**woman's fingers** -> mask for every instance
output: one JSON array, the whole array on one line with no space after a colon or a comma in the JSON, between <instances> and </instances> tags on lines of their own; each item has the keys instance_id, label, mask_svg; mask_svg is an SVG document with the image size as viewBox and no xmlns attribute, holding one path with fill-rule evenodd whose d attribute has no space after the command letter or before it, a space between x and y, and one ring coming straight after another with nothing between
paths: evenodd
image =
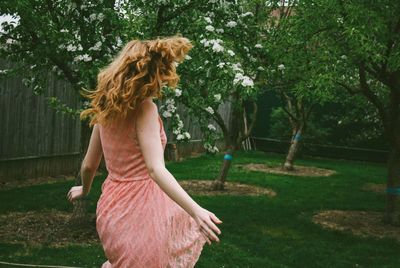
<instances>
[{"instance_id":1,"label":"woman's fingers","mask_svg":"<svg viewBox=\"0 0 400 268\"><path fill-rule=\"evenodd\" d=\"M213 213L211 213L210 216L212 220L216 223L222 223L222 221Z\"/></svg>"},{"instance_id":2,"label":"woman's fingers","mask_svg":"<svg viewBox=\"0 0 400 268\"><path fill-rule=\"evenodd\" d=\"M201 233L202 233L206 240L209 245L211 245L211 242L206 231L202 228L200 228Z\"/></svg>"},{"instance_id":3,"label":"woman's fingers","mask_svg":"<svg viewBox=\"0 0 400 268\"><path fill-rule=\"evenodd\" d=\"M207 232L209 237L213 240L219 242L219 240L216 234L211 230L207 224L208 223L206 223L202 225L204 230Z\"/></svg>"},{"instance_id":4,"label":"woman's fingers","mask_svg":"<svg viewBox=\"0 0 400 268\"><path fill-rule=\"evenodd\" d=\"M221 234L221 232L219 228L210 220L211 221L208 221L206 222L209 227L215 232L218 234Z\"/></svg>"}]
</instances>

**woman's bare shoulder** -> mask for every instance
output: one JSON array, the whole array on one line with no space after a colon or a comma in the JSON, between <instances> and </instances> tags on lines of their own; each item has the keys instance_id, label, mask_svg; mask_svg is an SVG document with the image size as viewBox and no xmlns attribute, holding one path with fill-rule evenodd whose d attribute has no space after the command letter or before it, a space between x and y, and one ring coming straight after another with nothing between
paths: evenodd
<instances>
[{"instance_id":1,"label":"woman's bare shoulder","mask_svg":"<svg viewBox=\"0 0 400 268\"><path fill-rule=\"evenodd\" d=\"M146 98L141 104L138 111L139 117L150 118L157 116L158 116L158 109L157 105L153 102L152 98Z\"/></svg>"}]
</instances>

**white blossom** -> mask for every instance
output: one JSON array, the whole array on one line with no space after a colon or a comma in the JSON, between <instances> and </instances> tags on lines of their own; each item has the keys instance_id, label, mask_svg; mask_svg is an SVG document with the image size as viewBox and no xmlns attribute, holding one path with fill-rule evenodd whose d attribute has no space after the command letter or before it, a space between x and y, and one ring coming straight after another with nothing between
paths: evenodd
<instances>
[{"instance_id":1,"label":"white blossom","mask_svg":"<svg viewBox=\"0 0 400 268\"><path fill-rule=\"evenodd\" d=\"M240 73L236 73L233 83L236 84L240 83L242 86L247 87L253 87L254 85L254 84L253 80L249 77Z\"/></svg>"},{"instance_id":2,"label":"white blossom","mask_svg":"<svg viewBox=\"0 0 400 268\"><path fill-rule=\"evenodd\" d=\"M202 44L206 47L209 46L209 41L208 40L204 38L205 39L201 39L200 42Z\"/></svg>"},{"instance_id":3,"label":"white blossom","mask_svg":"<svg viewBox=\"0 0 400 268\"><path fill-rule=\"evenodd\" d=\"M190 133L189 132L185 132L183 135L188 139L192 138L191 137Z\"/></svg>"},{"instance_id":4,"label":"white blossom","mask_svg":"<svg viewBox=\"0 0 400 268\"><path fill-rule=\"evenodd\" d=\"M92 13L89 17L90 21L92 21L96 20L97 16L97 15L93 13L93 15Z\"/></svg>"},{"instance_id":5,"label":"white blossom","mask_svg":"<svg viewBox=\"0 0 400 268\"><path fill-rule=\"evenodd\" d=\"M167 118L172 116L172 114L168 111L164 111L162 115L163 115L164 118Z\"/></svg>"},{"instance_id":6,"label":"white blossom","mask_svg":"<svg viewBox=\"0 0 400 268\"><path fill-rule=\"evenodd\" d=\"M93 50L97 51L101 50L101 48L102 42L100 41L98 41L94 46L89 48L89 50Z\"/></svg>"},{"instance_id":7,"label":"white blossom","mask_svg":"<svg viewBox=\"0 0 400 268\"><path fill-rule=\"evenodd\" d=\"M75 46L71 44L70 43L67 47L67 51L76 51L76 46Z\"/></svg>"},{"instance_id":8,"label":"white blossom","mask_svg":"<svg viewBox=\"0 0 400 268\"><path fill-rule=\"evenodd\" d=\"M239 72L243 72L242 67L241 69L241 64L239 63L235 63L237 64L232 64L232 67L233 71Z\"/></svg>"},{"instance_id":9,"label":"white blossom","mask_svg":"<svg viewBox=\"0 0 400 268\"><path fill-rule=\"evenodd\" d=\"M260 44L257 44L256 43L255 48L261 48L264 47Z\"/></svg>"},{"instance_id":10,"label":"white blossom","mask_svg":"<svg viewBox=\"0 0 400 268\"><path fill-rule=\"evenodd\" d=\"M250 77L246 76L243 76L242 83L241 81L242 86L247 87L252 87L254 86L254 82L253 81Z\"/></svg>"},{"instance_id":11,"label":"white blossom","mask_svg":"<svg viewBox=\"0 0 400 268\"><path fill-rule=\"evenodd\" d=\"M240 15L241 17L254 16L252 12L248 12L244 13Z\"/></svg>"},{"instance_id":12,"label":"white blossom","mask_svg":"<svg viewBox=\"0 0 400 268\"><path fill-rule=\"evenodd\" d=\"M212 22L211 18L209 17L204 17L204 20L209 24L213 23Z\"/></svg>"},{"instance_id":13,"label":"white blossom","mask_svg":"<svg viewBox=\"0 0 400 268\"><path fill-rule=\"evenodd\" d=\"M220 28L219 28L215 30L217 33L224 33L224 29Z\"/></svg>"},{"instance_id":14,"label":"white blossom","mask_svg":"<svg viewBox=\"0 0 400 268\"><path fill-rule=\"evenodd\" d=\"M214 98L216 101L220 101L222 96L221 95L219 92L218 94L214 94Z\"/></svg>"},{"instance_id":15,"label":"white blossom","mask_svg":"<svg viewBox=\"0 0 400 268\"><path fill-rule=\"evenodd\" d=\"M207 142L203 145L206 150L212 153L215 153L219 151L217 147L216 146L212 146L209 142Z\"/></svg>"},{"instance_id":16,"label":"white blossom","mask_svg":"<svg viewBox=\"0 0 400 268\"><path fill-rule=\"evenodd\" d=\"M278 64L278 70L282 70L281 71L285 70L285 68L284 64L280 64L279 66Z\"/></svg>"},{"instance_id":17,"label":"white blossom","mask_svg":"<svg viewBox=\"0 0 400 268\"><path fill-rule=\"evenodd\" d=\"M182 134L178 134L177 136L177 140L182 140L186 137Z\"/></svg>"},{"instance_id":18,"label":"white blossom","mask_svg":"<svg viewBox=\"0 0 400 268\"><path fill-rule=\"evenodd\" d=\"M235 56L235 53L231 50L227 50L227 53L231 56Z\"/></svg>"},{"instance_id":19,"label":"white blossom","mask_svg":"<svg viewBox=\"0 0 400 268\"><path fill-rule=\"evenodd\" d=\"M11 44L16 43L16 40L9 38L6 40L6 44Z\"/></svg>"},{"instance_id":20,"label":"white blossom","mask_svg":"<svg viewBox=\"0 0 400 268\"><path fill-rule=\"evenodd\" d=\"M205 108L206 111L211 114L214 114L214 111L212 107L208 106L209 107Z\"/></svg>"},{"instance_id":21,"label":"white blossom","mask_svg":"<svg viewBox=\"0 0 400 268\"><path fill-rule=\"evenodd\" d=\"M229 21L226 25L227 27L232 28L237 26L237 22L233 21Z\"/></svg>"},{"instance_id":22,"label":"white blossom","mask_svg":"<svg viewBox=\"0 0 400 268\"><path fill-rule=\"evenodd\" d=\"M187 55L185 55L185 59L187 60L191 60L193 58L191 56Z\"/></svg>"},{"instance_id":23,"label":"white blossom","mask_svg":"<svg viewBox=\"0 0 400 268\"><path fill-rule=\"evenodd\" d=\"M91 58L88 54L83 54L85 55L79 55L74 58L74 61L83 61L87 62L92 60L92 56Z\"/></svg>"},{"instance_id":24,"label":"white blossom","mask_svg":"<svg viewBox=\"0 0 400 268\"><path fill-rule=\"evenodd\" d=\"M214 43L212 47L212 49L213 51L219 53L217 52L222 52L224 50L223 45L222 47L219 43L215 42Z\"/></svg>"},{"instance_id":25,"label":"white blossom","mask_svg":"<svg viewBox=\"0 0 400 268\"><path fill-rule=\"evenodd\" d=\"M210 124L208 125L208 129L212 131L216 131L216 127L214 125Z\"/></svg>"},{"instance_id":26,"label":"white blossom","mask_svg":"<svg viewBox=\"0 0 400 268\"><path fill-rule=\"evenodd\" d=\"M215 30L213 26L211 25L207 25L206 28L207 31L213 32Z\"/></svg>"},{"instance_id":27,"label":"white blossom","mask_svg":"<svg viewBox=\"0 0 400 268\"><path fill-rule=\"evenodd\" d=\"M181 90L177 88L176 90L175 88L175 96L177 97L181 96L182 92L182 90Z\"/></svg>"},{"instance_id":28,"label":"white blossom","mask_svg":"<svg viewBox=\"0 0 400 268\"><path fill-rule=\"evenodd\" d=\"M221 62L217 65L219 68L223 68L225 66L225 62Z\"/></svg>"},{"instance_id":29,"label":"white blossom","mask_svg":"<svg viewBox=\"0 0 400 268\"><path fill-rule=\"evenodd\" d=\"M257 69L257 70L262 71L266 70L261 66L260 65Z\"/></svg>"}]
</instances>

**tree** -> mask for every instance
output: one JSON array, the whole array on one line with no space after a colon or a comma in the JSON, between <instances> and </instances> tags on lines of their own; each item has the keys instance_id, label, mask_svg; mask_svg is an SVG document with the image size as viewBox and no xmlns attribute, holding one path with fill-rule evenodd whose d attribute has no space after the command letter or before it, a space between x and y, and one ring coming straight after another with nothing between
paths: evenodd
<instances>
[{"instance_id":1,"label":"tree","mask_svg":"<svg viewBox=\"0 0 400 268\"><path fill-rule=\"evenodd\" d=\"M332 90L339 87L346 91L351 95L357 94L365 98L378 113L386 140L390 147L390 153L388 161L387 194L387 202L385 216L385 222L395 224L400 222L400 217L395 215L400 211L396 205L397 199L400 192L400 15L400 3L396 1L382 0L377 1L339 0L332 1L324 0L314 0L312 1L299 1L296 10L296 28L299 33L297 41L306 44L318 44L318 49L321 53L313 59L317 64L313 65L313 70L320 74L314 81L319 84L323 83Z\"/></svg>"},{"instance_id":2,"label":"tree","mask_svg":"<svg viewBox=\"0 0 400 268\"><path fill-rule=\"evenodd\" d=\"M214 140L218 136L208 120L215 120L221 128L228 150L220 177L223 184L233 152L250 133L254 123L245 124L244 119L248 120L248 114L252 112L251 118L255 118L256 109L255 98L259 89L257 85L257 55L260 47L255 47L258 38L257 21L262 15L261 1L196 1L192 0L114 1L109 0L97 1L34 1L27 0L16 3L0 3L0 14L14 14L20 19L17 25L6 24L0 40L5 44L1 49L0 54L11 60L22 63L20 67L28 78L23 80L39 94L43 84L40 80L49 68L62 78L67 79L77 93L83 88L91 90L95 88L97 71L109 62L124 43L132 39L145 39L173 35L180 33L193 40L198 49L193 51L191 64L182 64L182 100L198 118L206 135L206 149L216 152ZM229 99L234 106L232 122L227 124L217 112L219 104ZM174 134L183 140L188 139L191 135L184 131L180 119L174 116L177 120L174 124ZM54 107L73 114L80 113L67 107L55 98L48 99ZM89 130L86 122L82 122L82 152L87 146ZM244 108L246 102L254 103L252 111ZM171 100L165 107L173 110L174 104ZM82 109L86 101L82 98ZM201 95L197 94L202 87ZM239 39L244 42L234 42Z\"/></svg>"},{"instance_id":3,"label":"tree","mask_svg":"<svg viewBox=\"0 0 400 268\"><path fill-rule=\"evenodd\" d=\"M8 60L16 62L18 66L14 69L2 73L6 75L23 74L23 83L32 89L36 95L41 95L49 69L58 78L67 80L78 95L83 88L90 89L95 88L98 69L105 65L120 47L122 43L121 37L123 30L124 23L120 12L115 9L115 1L109 0L103 0L100 5L92 2L72 1L19 1L15 2L3 1L0 5L0 15L10 14L15 18L14 22L2 22L2 31L0 35L0 56ZM48 97L49 104L62 112L76 116L80 111L68 107L55 97ZM81 161L86 150L90 134L90 130L86 121L81 122ZM79 209L75 211L83 213L74 213L74 218L80 220L84 218L85 209ZM86 202L78 202L74 209L85 207ZM81 107L85 106L85 99L81 97ZM76 183L81 184L79 174Z\"/></svg>"},{"instance_id":4,"label":"tree","mask_svg":"<svg viewBox=\"0 0 400 268\"><path fill-rule=\"evenodd\" d=\"M269 89L274 91L281 99L282 109L286 114L289 127L291 130L291 143L284 163L283 168L287 170L294 170L293 164L301 142L302 138L306 132L309 122L316 107L333 100L333 96L330 91L326 89L323 83L315 78L319 73L314 71L313 66L316 62L312 60L321 52L318 48L318 44L299 42L299 30L296 26L297 0L287 1L268 1L272 11L265 29L265 40L264 44L266 51L266 62L267 84Z\"/></svg>"},{"instance_id":5,"label":"tree","mask_svg":"<svg viewBox=\"0 0 400 268\"><path fill-rule=\"evenodd\" d=\"M224 158L220 172L213 184L213 190L222 190L230 167L234 152L240 148L243 141L248 138L253 128L257 112L256 99L261 90L259 71L259 58L262 46L258 43L259 33L257 25L259 18L263 16L261 1L210 1L209 11L196 17L184 33L193 41L194 46L186 62L179 66L179 70L182 75L181 88L176 95L168 94L178 102L184 103L190 114L196 118L204 136L203 140L205 149L212 154L219 151L215 141L222 137L224 143ZM224 122L220 106L225 103L231 105L230 122ZM170 112L163 117L173 117Z\"/></svg>"}]
</instances>

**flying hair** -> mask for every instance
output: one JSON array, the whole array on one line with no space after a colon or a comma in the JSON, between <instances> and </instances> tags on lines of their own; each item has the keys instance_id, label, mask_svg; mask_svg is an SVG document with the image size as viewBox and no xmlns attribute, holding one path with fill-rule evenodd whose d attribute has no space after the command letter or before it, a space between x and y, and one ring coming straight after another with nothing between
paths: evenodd
<instances>
[{"instance_id":1,"label":"flying hair","mask_svg":"<svg viewBox=\"0 0 400 268\"><path fill-rule=\"evenodd\" d=\"M135 111L142 101L149 97L153 97L160 98L162 95L161 90L163 86L176 87L179 81L179 77L176 71L176 63L182 62L187 54L193 46L187 38L176 36L173 37L161 38L150 40L132 40L125 45L110 64L101 70L97 77L97 85L94 91L87 91L82 94L90 100L90 107L81 112L80 116L81 120L90 117L89 125L92 126L97 123L106 125L115 120L125 118L130 110Z\"/></svg>"}]
</instances>

